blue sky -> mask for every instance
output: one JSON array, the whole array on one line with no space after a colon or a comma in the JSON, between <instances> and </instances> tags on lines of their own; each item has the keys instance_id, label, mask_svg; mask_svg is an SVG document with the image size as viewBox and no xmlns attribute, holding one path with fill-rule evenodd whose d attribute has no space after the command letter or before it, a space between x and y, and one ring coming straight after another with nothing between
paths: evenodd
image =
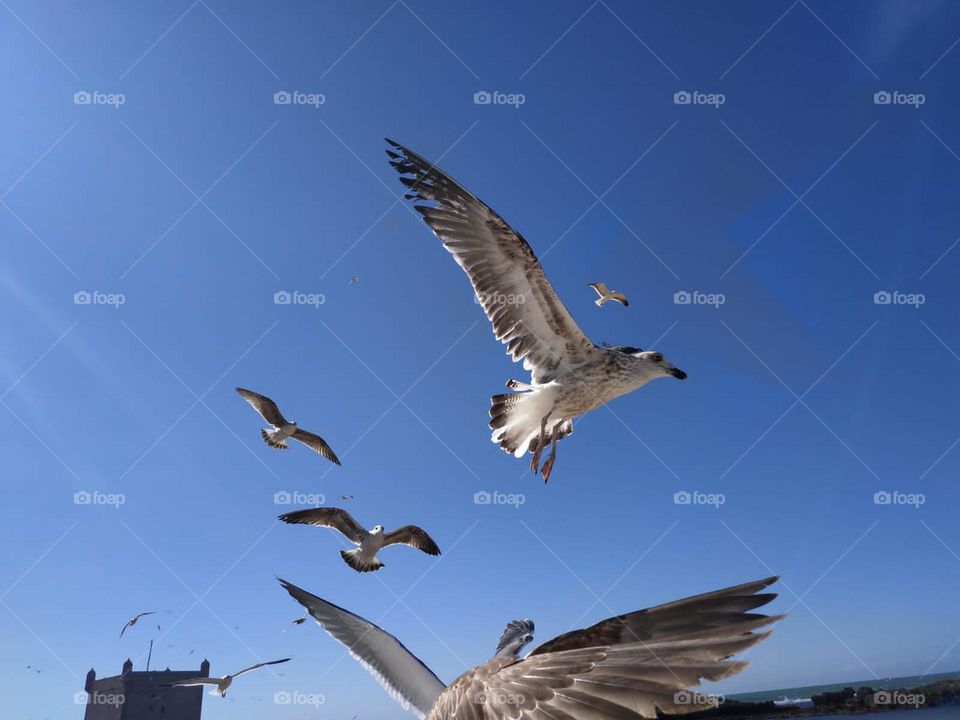
<instances>
[{"instance_id":1,"label":"blue sky","mask_svg":"<svg viewBox=\"0 0 960 720\"><path fill-rule=\"evenodd\" d=\"M775 609L791 614L724 690L738 691L960 668L955 606L960 580L956 477L960 466L958 238L960 234L958 102L951 81L960 69L960 9L945 2L521 3L197 3L64 5L11 0L0 9L2 67L0 333L0 439L7 470L0 503L0 683L10 717L81 717L74 698L89 667L114 675L128 656L142 669L148 641L155 637L154 667L190 668L207 656L218 675L264 659L294 655L289 665L243 678L226 701L206 698L206 718L278 718L403 717L403 713L332 640L312 624L281 632L299 610L273 580L276 574L366 616L398 636L446 681L489 657L507 620L532 616L541 641L608 616L777 572L784 575ZM488 441L487 399L520 373L495 342L461 272L405 204L383 153L385 135L434 160L497 210L531 242L561 297L592 339L657 348L690 375L687 383L657 382L578 421L547 487ZM394 549L380 574L357 576L337 556L342 542L328 531L278 525L275 492L357 496L344 505L366 525L420 523L446 551L441 560ZM326 437L344 461L340 469L299 448L280 455L260 443L258 419L232 390L238 384L267 393L293 418ZM599 279L628 294L632 306L597 309L587 283ZM324 695L324 705L272 706L276 691ZM479 491L523 494L520 507L474 503ZM162 632L145 623L116 638L129 615L158 610ZM523 95L522 106L473 103L481 91ZM282 290L323 296L316 306L274 304ZM274 104L280 91L321 94L322 104ZM723 495L723 505L676 504L683 491ZM123 505L75 503L81 492L123 496ZM682 292L723 296L721 305L675 303ZM77 292L100 293L92 304L74 304Z\"/></svg>"}]
</instances>

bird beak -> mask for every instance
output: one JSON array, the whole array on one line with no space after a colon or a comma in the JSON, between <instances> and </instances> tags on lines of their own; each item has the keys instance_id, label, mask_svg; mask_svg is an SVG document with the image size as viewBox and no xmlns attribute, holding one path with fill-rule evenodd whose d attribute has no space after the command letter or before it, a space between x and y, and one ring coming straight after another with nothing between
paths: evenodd
<instances>
[{"instance_id":1,"label":"bird beak","mask_svg":"<svg viewBox=\"0 0 960 720\"><path fill-rule=\"evenodd\" d=\"M680 380L684 380L687 378L687 374L683 371L677 368L672 368L669 373L674 377Z\"/></svg>"}]
</instances>

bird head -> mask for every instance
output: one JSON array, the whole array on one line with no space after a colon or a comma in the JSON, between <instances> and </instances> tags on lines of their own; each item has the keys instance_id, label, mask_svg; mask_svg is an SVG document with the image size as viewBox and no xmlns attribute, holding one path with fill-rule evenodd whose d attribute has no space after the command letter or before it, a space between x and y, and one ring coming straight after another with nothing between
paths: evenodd
<instances>
[{"instance_id":1,"label":"bird head","mask_svg":"<svg viewBox=\"0 0 960 720\"><path fill-rule=\"evenodd\" d=\"M648 365L656 372L662 375L673 377L680 380L684 380L688 377L686 373L672 365L660 352L652 351L641 351L633 355Z\"/></svg>"},{"instance_id":2,"label":"bird head","mask_svg":"<svg viewBox=\"0 0 960 720\"><path fill-rule=\"evenodd\" d=\"M383 534L384 529L382 525L375 525L371 532L375 535L379 534Z\"/></svg>"},{"instance_id":3,"label":"bird head","mask_svg":"<svg viewBox=\"0 0 960 720\"><path fill-rule=\"evenodd\" d=\"M644 364L646 370L654 377L665 376L670 376L683 381L688 377L685 372L672 365L660 352L629 346L616 346L603 343L606 349L628 355L638 359Z\"/></svg>"},{"instance_id":4,"label":"bird head","mask_svg":"<svg viewBox=\"0 0 960 720\"><path fill-rule=\"evenodd\" d=\"M522 620L514 620L508 623L498 643L495 656L500 657L516 657L523 647L533 640L534 624L532 620L528 619Z\"/></svg>"}]
</instances>

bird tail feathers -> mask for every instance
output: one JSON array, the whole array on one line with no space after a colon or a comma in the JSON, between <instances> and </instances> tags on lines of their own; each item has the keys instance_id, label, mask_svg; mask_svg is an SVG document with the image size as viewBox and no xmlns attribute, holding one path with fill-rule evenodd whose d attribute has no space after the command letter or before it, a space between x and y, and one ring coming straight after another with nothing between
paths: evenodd
<instances>
[{"instance_id":1,"label":"bird tail feathers","mask_svg":"<svg viewBox=\"0 0 960 720\"><path fill-rule=\"evenodd\" d=\"M385 565L375 556L369 560L361 556L360 547L352 550L345 550L340 553L342 558L350 567L359 572L369 572L378 570Z\"/></svg>"},{"instance_id":2,"label":"bird tail feathers","mask_svg":"<svg viewBox=\"0 0 960 720\"><path fill-rule=\"evenodd\" d=\"M493 431L491 437L492 441L500 445L503 450L520 458L527 452L534 452L538 443L542 417L552 410L554 399L543 387L529 392L494 395L491 399L490 418L490 426ZM566 420L560 424L558 439L572 433L572 421ZM547 433L549 433L553 422L548 422ZM555 422L557 418L550 418Z\"/></svg>"},{"instance_id":3,"label":"bird tail feathers","mask_svg":"<svg viewBox=\"0 0 960 720\"><path fill-rule=\"evenodd\" d=\"M261 435L266 444L271 447L277 449L288 449L289 447L287 444L286 439L276 439L280 431L274 430L261 429Z\"/></svg>"}]
</instances>

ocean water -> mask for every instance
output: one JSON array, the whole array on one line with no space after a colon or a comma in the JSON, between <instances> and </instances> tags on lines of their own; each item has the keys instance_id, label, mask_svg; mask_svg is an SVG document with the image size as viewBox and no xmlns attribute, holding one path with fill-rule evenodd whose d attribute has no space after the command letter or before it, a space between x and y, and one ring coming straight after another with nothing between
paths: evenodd
<instances>
[{"instance_id":1,"label":"ocean water","mask_svg":"<svg viewBox=\"0 0 960 720\"><path fill-rule=\"evenodd\" d=\"M863 720L874 719L881 720L960 720L960 707L940 707L917 710L898 710L875 713L851 715L804 716L802 720L840 720L844 718L859 718Z\"/></svg>"},{"instance_id":2,"label":"ocean water","mask_svg":"<svg viewBox=\"0 0 960 720\"><path fill-rule=\"evenodd\" d=\"M866 686L875 690L884 689L907 688L933 683L942 680L958 678L957 672L912 676L889 678L882 680L859 680L812 686L776 689L729 695L729 699L751 702L774 701L786 698L793 700L809 699L815 694L838 691L848 687L858 688ZM960 720L960 708L955 708L952 715L946 716ZM884 713L884 717L896 718L901 716L890 712ZM924 715L932 720L939 717L935 715ZM913 717L908 714L902 717ZM843 717L835 715L832 717Z\"/></svg>"}]
</instances>

